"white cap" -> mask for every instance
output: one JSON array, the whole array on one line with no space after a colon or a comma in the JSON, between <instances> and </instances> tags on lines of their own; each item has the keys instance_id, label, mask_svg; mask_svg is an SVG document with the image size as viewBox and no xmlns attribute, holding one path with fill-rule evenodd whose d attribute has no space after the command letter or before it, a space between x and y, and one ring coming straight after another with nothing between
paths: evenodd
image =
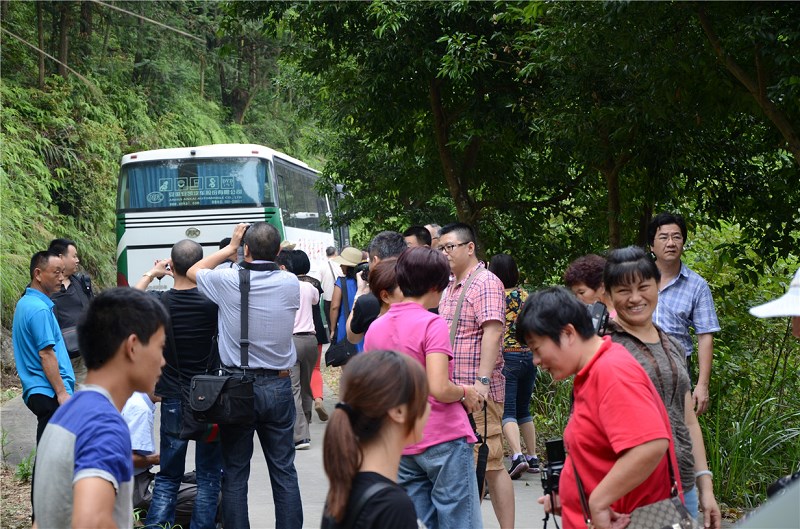
<instances>
[{"instance_id":1,"label":"white cap","mask_svg":"<svg viewBox=\"0 0 800 529\"><path fill-rule=\"evenodd\" d=\"M796 316L800 317L800 268L793 279L786 294L779 298L770 302L750 308L750 313L754 316L761 318L774 317Z\"/></svg>"}]
</instances>

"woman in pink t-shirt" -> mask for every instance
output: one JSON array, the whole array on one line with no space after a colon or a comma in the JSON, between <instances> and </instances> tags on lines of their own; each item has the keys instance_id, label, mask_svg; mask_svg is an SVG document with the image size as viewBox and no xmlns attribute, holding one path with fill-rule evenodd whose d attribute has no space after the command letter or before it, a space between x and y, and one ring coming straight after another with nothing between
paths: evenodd
<instances>
[{"instance_id":1,"label":"woman in pink t-shirt","mask_svg":"<svg viewBox=\"0 0 800 529\"><path fill-rule=\"evenodd\" d=\"M403 301L393 303L387 312L372 323L365 337L365 351L382 350L395 350L416 359L425 368L430 392L431 413L421 441L405 448L400 465L398 480L413 501L420 520L429 528L474 528L482 526L477 484L474 478L473 444L476 440L466 413L479 410L482 406L481 397L473 386L459 386L452 382L452 354L447 323L439 316L427 310L438 306L442 291L449 284L450 268L444 254L426 247L415 247L404 251L397 260L395 267L397 285L403 295ZM385 298L384 280L374 282L371 276L370 285L378 299Z\"/></svg>"}]
</instances>

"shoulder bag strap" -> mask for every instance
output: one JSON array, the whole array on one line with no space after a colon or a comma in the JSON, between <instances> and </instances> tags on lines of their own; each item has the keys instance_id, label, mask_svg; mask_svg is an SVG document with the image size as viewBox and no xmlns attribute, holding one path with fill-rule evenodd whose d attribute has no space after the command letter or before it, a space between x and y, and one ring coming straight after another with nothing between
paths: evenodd
<instances>
[{"instance_id":1,"label":"shoulder bag strap","mask_svg":"<svg viewBox=\"0 0 800 529\"><path fill-rule=\"evenodd\" d=\"M347 286L347 276L341 276L342 282L342 288L341 286L343 296L343 300L346 310L345 312L346 316L345 321L349 316L351 309L349 301Z\"/></svg>"},{"instance_id":2,"label":"shoulder bag strap","mask_svg":"<svg viewBox=\"0 0 800 529\"><path fill-rule=\"evenodd\" d=\"M459 298L450 331L450 339L451 347L454 347L455 340L462 307L467 291L471 285L475 277L476 277L487 270L483 267L479 266L469 277L462 288L462 291Z\"/></svg>"},{"instance_id":3,"label":"shoulder bag strap","mask_svg":"<svg viewBox=\"0 0 800 529\"><path fill-rule=\"evenodd\" d=\"M250 270L247 268L239 268L239 283L241 298L241 305L240 349L240 367L245 368L249 366L249 357L248 353L249 347L248 331L249 321L249 302L250 280Z\"/></svg>"},{"instance_id":4,"label":"shoulder bag strap","mask_svg":"<svg viewBox=\"0 0 800 529\"><path fill-rule=\"evenodd\" d=\"M350 529L354 527L360 516L361 512L369 500L370 500L381 491L391 488L391 484L384 482L377 482L369 486L365 491L348 510L348 512L340 528L343 529Z\"/></svg>"}]
</instances>

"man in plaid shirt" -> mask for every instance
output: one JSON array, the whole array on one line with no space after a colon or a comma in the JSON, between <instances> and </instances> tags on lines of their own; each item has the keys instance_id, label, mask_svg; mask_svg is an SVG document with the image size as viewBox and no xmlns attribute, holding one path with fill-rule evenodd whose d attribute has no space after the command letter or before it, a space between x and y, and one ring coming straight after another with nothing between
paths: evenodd
<instances>
[{"instance_id":1,"label":"man in plaid shirt","mask_svg":"<svg viewBox=\"0 0 800 529\"><path fill-rule=\"evenodd\" d=\"M486 480L490 487L492 504L501 527L514 527L515 503L512 482L503 464L502 429L501 423L505 389L505 379L503 375L502 339L505 320L505 295L503 283L477 259L474 230L468 225L454 222L441 229L437 248L444 252L450 264L452 273L449 285L443 294L439 306L439 313L447 322L451 330L456 326L455 340L453 345L454 361L453 381L457 384L473 385L486 400L489 455L486 472ZM470 276L474 276L466 292L458 321L454 321L457 305ZM484 414L480 412L473 414L479 434L484 435Z\"/></svg>"},{"instance_id":2,"label":"man in plaid shirt","mask_svg":"<svg viewBox=\"0 0 800 529\"><path fill-rule=\"evenodd\" d=\"M661 213L652 219L648 227L648 238L651 249L656 257L656 264L661 274L659 285L659 297L657 306L653 316L653 321L666 332L673 336L683 345L687 360L687 367L691 376L691 357L693 346L689 331L690 327L694 329L698 344L697 362L699 374L693 393L694 404L697 415L704 413L709 403L709 385L713 354L713 333L718 332L720 328L709 286L703 278L682 263L681 258L687 233L686 223L680 215L669 213Z\"/></svg>"}]
</instances>

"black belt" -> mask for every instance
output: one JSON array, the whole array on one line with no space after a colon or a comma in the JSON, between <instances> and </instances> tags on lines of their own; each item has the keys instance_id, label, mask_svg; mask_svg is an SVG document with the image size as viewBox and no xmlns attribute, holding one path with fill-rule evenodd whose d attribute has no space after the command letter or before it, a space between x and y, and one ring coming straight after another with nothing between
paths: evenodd
<instances>
[{"instance_id":1,"label":"black belt","mask_svg":"<svg viewBox=\"0 0 800 529\"><path fill-rule=\"evenodd\" d=\"M293 333L293 336L316 336L316 332L312 331L308 332L303 332Z\"/></svg>"},{"instance_id":2,"label":"black belt","mask_svg":"<svg viewBox=\"0 0 800 529\"><path fill-rule=\"evenodd\" d=\"M264 376L274 376L280 378L284 378L289 377L291 373L289 369L280 370L261 368L246 368L236 367L222 366L223 370L233 373L237 373L250 374Z\"/></svg>"}]
</instances>

